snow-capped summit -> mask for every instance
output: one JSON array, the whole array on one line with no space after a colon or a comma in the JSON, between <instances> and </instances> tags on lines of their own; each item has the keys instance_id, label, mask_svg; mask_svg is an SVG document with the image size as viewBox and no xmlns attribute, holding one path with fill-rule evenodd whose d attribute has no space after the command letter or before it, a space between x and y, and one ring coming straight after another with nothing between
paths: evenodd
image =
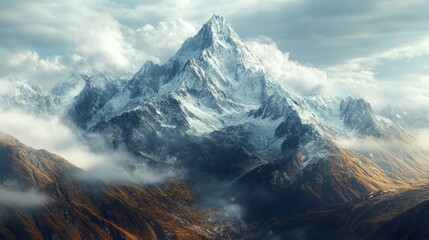
<instances>
[{"instance_id":1,"label":"snow-capped summit","mask_svg":"<svg viewBox=\"0 0 429 240\"><path fill-rule=\"evenodd\" d=\"M230 24L226 19L219 15L214 14L210 20L205 24L203 26L201 30L201 34L206 34L213 40L216 42L217 39L229 40L234 38L239 39L238 35L235 32L232 28ZM213 43L209 41L208 41L208 43Z\"/></svg>"},{"instance_id":2,"label":"snow-capped summit","mask_svg":"<svg viewBox=\"0 0 429 240\"><path fill-rule=\"evenodd\" d=\"M259 59L253 55L224 18L214 15L201 29L196 35L186 40L176 54L161 66L150 62L145 63L138 73L127 84L122 90L111 98L88 122L87 126L98 132L107 132L109 139L114 139L115 144L125 144L121 139L125 140L127 146L135 146L133 151L157 161L152 156L169 152L169 144L176 145L175 136L209 137L221 141L218 136L226 137L238 141L235 137L245 136L247 147L252 148L252 152L269 161L273 160L279 152L283 152L283 156L298 154L305 156L299 168L304 168L320 161L329 159L331 146L328 136L324 133L325 125L329 127L306 100L307 99L281 86L270 75L265 72ZM162 146L152 148L146 147L155 142L163 142ZM233 132L235 136L227 136ZM244 166L255 163L245 163ZM163 143L170 141L175 143Z\"/></svg>"},{"instance_id":3,"label":"snow-capped summit","mask_svg":"<svg viewBox=\"0 0 429 240\"><path fill-rule=\"evenodd\" d=\"M150 111L151 116L158 122L159 126L177 126L177 124L186 122L181 129L186 125L190 133L200 135L238 125L253 126L253 142L260 148L280 146L281 141L274 133L281 122L284 126L289 126L292 122L296 125L305 125L313 130L307 132L314 137L305 137L300 145L310 147L312 140L329 141L338 137L349 137L351 128L359 133L368 130L368 134L379 136L378 127L379 123L369 104L361 104L361 100L347 99L343 101L338 98L328 98L321 96L301 96L277 83L271 76L264 71L260 60L252 54L227 21L222 16L214 15L200 30L196 35L186 40L176 54L162 65L147 61L131 80L116 94L107 101L102 108L91 114L86 126L91 128L102 122L107 122L128 112L139 110ZM170 117L164 115L173 110L169 106L165 106L165 102L174 103L175 114L182 120L175 122ZM371 128L361 125L370 121ZM289 135L285 134L280 139Z\"/></svg>"},{"instance_id":4,"label":"snow-capped summit","mask_svg":"<svg viewBox=\"0 0 429 240\"><path fill-rule=\"evenodd\" d=\"M197 58L205 51L209 51L213 52L214 49L233 50L231 51L237 50L237 52L243 52L244 44L236 33L231 26L227 20L222 17L217 15L213 15L213 17L206 23L202 27L197 34L193 37L186 40L173 58L168 61L170 62L174 62L178 61L181 66L185 63L192 58Z\"/></svg>"},{"instance_id":5,"label":"snow-capped summit","mask_svg":"<svg viewBox=\"0 0 429 240\"><path fill-rule=\"evenodd\" d=\"M171 96L179 102L187 120L192 123L193 130L199 132L209 132L227 126L233 118L243 115L249 111L258 109L271 98L274 93L282 97L290 95L269 76L264 71L260 60L251 53L226 20L222 17L214 15L201 29L196 35L186 40L177 53L164 64L160 66L151 62L147 62L127 85L109 101L104 106L89 123L90 128L101 121L106 121L121 114L138 108L164 96Z\"/></svg>"}]
</instances>

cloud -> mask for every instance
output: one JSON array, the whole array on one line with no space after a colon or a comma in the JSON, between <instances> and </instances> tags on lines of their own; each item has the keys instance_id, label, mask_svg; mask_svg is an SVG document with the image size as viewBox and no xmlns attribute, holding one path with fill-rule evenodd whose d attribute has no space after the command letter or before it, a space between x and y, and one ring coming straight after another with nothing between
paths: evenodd
<instances>
[{"instance_id":1,"label":"cloud","mask_svg":"<svg viewBox=\"0 0 429 240\"><path fill-rule=\"evenodd\" d=\"M114 155L109 154L109 156L105 155L97 156L103 158L104 162L101 162L88 168L87 171L88 172L107 182L125 182L139 184L150 185L159 183L171 178L175 175L173 171L169 169L163 168L164 169L152 167L142 162L138 163L129 160L135 158L126 153L126 152L123 151L118 154ZM106 162L106 159L110 159L111 160Z\"/></svg>"},{"instance_id":2,"label":"cloud","mask_svg":"<svg viewBox=\"0 0 429 240\"><path fill-rule=\"evenodd\" d=\"M49 197L33 189L25 190L20 190L17 184L10 181L0 186L0 206L8 206L24 208L41 207L49 202Z\"/></svg>"},{"instance_id":3,"label":"cloud","mask_svg":"<svg viewBox=\"0 0 429 240\"><path fill-rule=\"evenodd\" d=\"M46 87L52 87L54 83L64 79L59 76L72 70L77 56L81 59L99 69L114 69L123 70L127 68L133 52L132 46L125 40L122 31L122 26L113 18L107 14L97 11L95 7L99 1L74 1L68 0L58 3L42 0L34 1L17 1L6 4L0 9L0 46L0 58L3 64L0 74L3 76L8 74L27 75L33 80ZM48 80L44 78L47 74L51 76ZM55 75L59 78L55 81Z\"/></svg>"},{"instance_id":4,"label":"cloud","mask_svg":"<svg viewBox=\"0 0 429 240\"><path fill-rule=\"evenodd\" d=\"M416 131L417 132L416 136L417 140L417 143L422 147L428 151L429 151L429 128L424 128Z\"/></svg>"},{"instance_id":5,"label":"cloud","mask_svg":"<svg viewBox=\"0 0 429 240\"><path fill-rule=\"evenodd\" d=\"M388 151L392 151L402 149L406 149L403 142L391 140L388 141L381 139L370 137L366 137L362 138L349 138L335 139L335 142L340 146L344 148L357 151L366 153L367 152Z\"/></svg>"},{"instance_id":6,"label":"cloud","mask_svg":"<svg viewBox=\"0 0 429 240\"><path fill-rule=\"evenodd\" d=\"M156 23L165 20L185 19L189 21L201 24L214 13L220 14L228 18L232 18L237 15L256 14L262 11L267 12L287 3L292 1L288 0L270 1L262 5L256 0L238 0L233 2L225 0L214 0L200 1L196 0L178 1L169 0L151 1L137 1L133 0L121 1L110 1L105 5L104 10L108 12L124 25L133 26L137 26L142 22Z\"/></svg>"},{"instance_id":7,"label":"cloud","mask_svg":"<svg viewBox=\"0 0 429 240\"><path fill-rule=\"evenodd\" d=\"M65 79L72 71L84 65L91 65L97 70L136 71L147 59L162 63L172 55L186 38L192 36L203 22L214 13L225 15L243 38L249 39L249 45L266 59L272 54L272 60L266 62L272 74L300 92L307 92L322 82L327 93L342 93L355 96L363 93L364 97L377 102L396 100L400 103L411 101L416 103L428 100L427 89L428 63L428 6L423 0L413 0L405 4L400 1L374 1L366 0L358 4L336 0L323 0L316 3L308 0L300 1L289 0L271 1L261 6L259 1L250 0L226 1L174 1L170 0L152 1L65 0L60 3L45 0L1 2L0 15L0 76L11 75L23 75L49 89L57 82ZM271 40L258 38L259 34L269 36ZM252 47L253 41L261 44Z\"/></svg>"},{"instance_id":8,"label":"cloud","mask_svg":"<svg viewBox=\"0 0 429 240\"><path fill-rule=\"evenodd\" d=\"M429 67L425 62L429 59L429 38L428 38L410 45L379 52L368 56L348 60L346 63L325 69L329 78L339 83L336 87L336 91L348 93L350 95L363 97L369 100L374 104L379 105L398 105L405 108L420 106L425 107L429 107L429 70L423 66ZM410 63L415 61L420 61L418 69ZM350 87L345 87L346 83Z\"/></svg>"},{"instance_id":9,"label":"cloud","mask_svg":"<svg viewBox=\"0 0 429 240\"><path fill-rule=\"evenodd\" d=\"M226 216L232 218L236 218L241 219L243 216L243 209L241 205L234 203L230 203L232 204L225 204L222 208Z\"/></svg>"},{"instance_id":10,"label":"cloud","mask_svg":"<svg viewBox=\"0 0 429 240\"><path fill-rule=\"evenodd\" d=\"M257 34L268 36L278 43L279 47L282 51L288 51L297 60L304 63L309 62L318 67L325 67L339 64L350 59L370 55L374 53L400 47L417 41L428 35L428 28L427 22L429 17L426 13L429 7L424 0L414 0L406 4L398 0L388 1L373 1L367 0L361 1L357 4L353 2L336 0L325 0L317 1L303 0L301 1L285 1L273 10L266 12L260 11L256 14L243 14L233 17L234 23L243 37L253 37ZM256 28L259 33L254 33Z\"/></svg>"},{"instance_id":11,"label":"cloud","mask_svg":"<svg viewBox=\"0 0 429 240\"><path fill-rule=\"evenodd\" d=\"M137 26L133 27L121 24L109 11L110 1L98 0L85 1L81 0L75 1L68 0L57 3L45 0L38 0L34 1L20 1L4 4L0 10L0 59L2 63L0 67L0 77L10 75L27 78L38 83L48 90L57 83L65 79L74 71L84 65L90 65L94 70L115 72L137 71L147 59L157 62L163 62L175 52L186 38L192 36L196 31L195 25L183 20L176 20L162 21L152 24L142 21Z\"/></svg>"},{"instance_id":12,"label":"cloud","mask_svg":"<svg viewBox=\"0 0 429 240\"><path fill-rule=\"evenodd\" d=\"M13 52L0 50L0 58L3 64L0 67L0 76L4 77L7 76L12 76L16 78L23 78L40 80L43 79L43 81L38 81L39 84L46 89L50 89L55 84L66 79L70 74L70 66L75 64L78 60L75 55L67 59L58 55L41 58L38 53L34 51L24 50Z\"/></svg>"},{"instance_id":13,"label":"cloud","mask_svg":"<svg viewBox=\"0 0 429 240\"><path fill-rule=\"evenodd\" d=\"M269 73L280 83L287 88L291 88L303 94L307 94L312 93L314 89L323 90L324 95L343 97L349 96L366 99L377 108L382 108L388 105L393 105L412 110L416 110L429 107L429 70L425 69L422 73L416 70L413 74L401 74L397 73L395 78L385 79L377 73L380 69L389 68L387 65L391 66L394 62L411 61L419 57L427 57L429 61L429 42L425 40L409 46L396 49L392 49L365 57L353 59L349 60L347 63L326 68L318 68L302 64L296 61L291 60L288 52L285 53L278 49L277 45L270 38L262 36L256 39L249 40L245 43L253 53L262 60L265 70Z\"/></svg>"},{"instance_id":14,"label":"cloud","mask_svg":"<svg viewBox=\"0 0 429 240\"><path fill-rule=\"evenodd\" d=\"M12 82L13 81L7 78L0 78L0 95L4 95L9 93L12 86L13 86Z\"/></svg>"},{"instance_id":15,"label":"cloud","mask_svg":"<svg viewBox=\"0 0 429 240\"><path fill-rule=\"evenodd\" d=\"M67 0L60 3L55 3L45 0L37 0L35 1L18 1L8 4L0 10L0 21L2 25L2 36L0 40L3 46L9 47L14 49L23 47L36 48L42 50L47 49L63 51L68 48L80 53L93 56L102 55L113 64L121 65L126 64L125 54L128 46L123 40L121 32L121 25L113 18L109 15L97 10L97 3L101 3L104 1L87 1L79 0L75 1Z\"/></svg>"},{"instance_id":16,"label":"cloud","mask_svg":"<svg viewBox=\"0 0 429 240\"><path fill-rule=\"evenodd\" d=\"M429 152L429 128L416 128L412 130L413 138L413 145L407 145L407 143L399 139L395 140L388 140L377 138L372 137L352 138L338 138L333 140L339 145L344 148L361 152L369 152L386 151L392 153L400 151L405 152L410 152L410 147L412 148L424 150Z\"/></svg>"},{"instance_id":17,"label":"cloud","mask_svg":"<svg viewBox=\"0 0 429 240\"><path fill-rule=\"evenodd\" d=\"M378 106L391 104L406 107L417 105L429 106L429 43L427 5L423 0L413 0L405 4L400 1L363 1L358 4L333 0L323 0L315 4L311 1L272 1L261 7L258 1L194 1L148 1L66 0L59 3L45 0L1 2L0 15L0 77L10 75L32 80L49 89L58 82L66 79L74 70L90 64L95 70L122 71L136 72L147 59L161 64L172 56L186 38L192 36L213 13L224 15L233 25L254 53L263 59L266 69L280 82L302 93L308 93L316 87L321 86L327 95L363 97ZM263 34L270 37L257 37Z\"/></svg>"},{"instance_id":18,"label":"cloud","mask_svg":"<svg viewBox=\"0 0 429 240\"><path fill-rule=\"evenodd\" d=\"M151 184L163 181L173 176L173 172L165 169L158 169L147 165L143 162L136 160L135 157L124 151L107 149L99 138L95 136L90 136L90 141L93 145L97 145L97 151L94 151L85 140L83 140L76 129L71 129L62 123L60 119L56 117L46 118L39 118L19 112L0 112L0 131L10 134L25 144L37 149L44 149L57 154L63 157L76 166L83 169L107 182L125 181L140 184Z\"/></svg>"},{"instance_id":19,"label":"cloud","mask_svg":"<svg viewBox=\"0 0 429 240\"><path fill-rule=\"evenodd\" d=\"M275 43L270 38L261 36L259 38L247 41L246 44L252 53L261 59L265 69L269 73L278 81L283 85L287 87L290 87L301 93L306 94L310 93L315 87L321 86L327 82L327 77L326 73L319 69L304 65L290 59L289 57L289 53L284 53L280 51Z\"/></svg>"},{"instance_id":20,"label":"cloud","mask_svg":"<svg viewBox=\"0 0 429 240\"><path fill-rule=\"evenodd\" d=\"M148 24L138 28L133 33L133 43L135 48L153 58L157 63L162 63L172 56L180 47L185 40L197 32L197 27L189 22L180 19L175 21L161 21L155 26Z\"/></svg>"}]
</instances>

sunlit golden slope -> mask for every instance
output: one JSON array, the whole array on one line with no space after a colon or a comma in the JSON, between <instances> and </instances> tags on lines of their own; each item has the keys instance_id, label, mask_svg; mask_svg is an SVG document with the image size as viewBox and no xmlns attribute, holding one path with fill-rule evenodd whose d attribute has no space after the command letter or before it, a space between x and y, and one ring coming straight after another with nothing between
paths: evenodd
<instances>
[{"instance_id":1,"label":"sunlit golden slope","mask_svg":"<svg viewBox=\"0 0 429 240\"><path fill-rule=\"evenodd\" d=\"M412 134L402 129L397 128L394 132L395 133L381 138L367 137L357 138L348 143L344 143L340 140L334 142L344 149L352 151L361 156L358 158L366 158L375 164L386 173L389 178L395 181L414 183L425 181L429 179L429 150L422 147L418 140L415 139Z\"/></svg>"},{"instance_id":2,"label":"sunlit golden slope","mask_svg":"<svg viewBox=\"0 0 429 240\"><path fill-rule=\"evenodd\" d=\"M191 194L188 188L178 180L173 180L161 186L155 187L146 187L122 184L116 185L107 185L98 180L84 181L77 180L76 176L90 178L86 173L72 165L60 157L43 150L35 150L25 146L11 137L0 134L0 181L14 181L26 188L36 189L46 195L51 199L45 206L34 208L22 208L0 206L0 239L166 239L174 237L178 239L205 239L211 237L213 231L212 226L204 217L209 214L191 205Z\"/></svg>"}]
</instances>

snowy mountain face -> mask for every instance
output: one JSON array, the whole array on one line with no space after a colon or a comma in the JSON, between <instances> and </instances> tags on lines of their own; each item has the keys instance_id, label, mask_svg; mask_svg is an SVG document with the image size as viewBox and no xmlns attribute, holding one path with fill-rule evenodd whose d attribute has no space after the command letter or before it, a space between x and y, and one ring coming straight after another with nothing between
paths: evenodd
<instances>
[{"instance_id":1,"label":"snowy mountain face","mask_svg":"<svg viewBox=\"0 0 429 240\"><path fill-rule=\"evenodd\" d=\"M104 106L105 103L122 89L125 84L131 77L129 74L123 74L118 76L114 75L107 75L103 73L98 73L89 72L80 76L84 80L85 84L81 91L73 98L68 114L73 122L77 125L85 129L87 122L91 120L93 115Z\"/></svg>"},{"instance_id":2,"label":"snowy mountain face","mask_svg":"<svg viewBox=\"0 0 429 240\"><path fill-rule=\"evenodd\" d=\"M191 183L209 194L226 194L225 185L241 194L234 195L243 205L252 208L257 201L262 210L268 206L280 207L291 210L290 206L286 206L284 199L291 198L310 204L291 207L296 209L327 204L336 204L353 200L378 189L390 187L394 184L391 176L400 175L397 169L391 164L397 164L410 171L427 168L425 164L415 163L421 154L410 155L407 161L401 159L405 150L394 153L395 163L388 161L393 156L383 150L369 151L354 147L346 148L337 143L343 139L377 139L381 141L396 139L401 142L408 137L395 122L374 112L370 104L363 99L341 98L322 96L302 96L280 85L264 71L261 62L246 47L225 19L215 15L195 36L187 40L173 57L161 66L148 61L117 93L109 90L100 96L113 96L101 104L89 97L87 102L91 104L93 112L89 113L86 127L102 136L115 148L127 148L143 161L175 169ZM257 188L276 201L260 199L253 193L252 188ZM401 180L408 176L401 176Z\"/></svg>"},{"instance_id":3,"label":"snowy mountain face","mask_svg":"<svg viewBox=\"0 0 429 240\"><path fill-rule=\"evenodd\" d=\"M377 123L376 125L375 115L369 103L362 99L353 99L349 97L341 101L340 108L340 115L344 122L346 126L353 130L357 131L359 133L363 134L367 134L376 136L380 136L381 134L379 129L377 129Z\"/></svg>"},{"instance_id":4,"label":"snowy mountain face","mask_svg":"<svg viewBox=\"0 0 429 240\"><path fill-rule=\"evenodd\" d=\"M278 91L263 72L258 60L251 54L226 21L219 17L215 17L200 30L196 36L186 41L176 55L163 65L159 66L150 62L146 63L124 89L107 103L96 116L92 125L101 120L106 121L127 111L133 110L155 99L170 95L181 103L182 109L185 113L193 131L201 133L206 133L225 126L235 117L260 106L270 93Z\"/></svg>"},{"instance_id":5,"label":"snowy mountain face","mask_svg":"<svg viewBox=\"0 0 429 240\"><path fill-rule=\"evenodd\" d=\"M69 112L75 111L79 108L79 114L84 115L92 114L97 110L103 106L103 104L119 91L132 76L130 73L114 74L104 73L87 70L88 71L77 71L70 76L67 80L56 85L50 92L46 92L36 83L29 80L19 79L14 79L2 80L0 84L2 88L0 92L0 110L9 111L20 111L37 116L44 117L55 116L64 117L64 115L73 115ZM85 101L90 104L87 106L83 106ZM79 121L85 121L85 119L79 119ZM86 107L93 110L83 109ZM75 123L78 123L77 118ZM85 98L91 98L90 100Z\"/></svg>"},{"instance_id":6,"label":"snowy mountain face","mask_svg":"<svg viewBox=\"0 0 429 240\"><path fill-rule=\"evenodd\" d=\"M258 154L268 154L272 160L275 152L279 152L282 140L285 136L275 135L276 129L286 119L290 121L296 121L300 124L307 123L312 125L318 121L303 98L289 90L284 89L263 71L260 61L251 54L228 23L222 17L214 16L194 37L187 40L174 57L161 66L148 62L142 68L124 88L110 100L104 106L95 116L94 121L88 125L95 125L98 121L117 122L124 112L134 111L143 112L155 120L150 125L155 126L153 132L161 136L163 131L169 131L178 127L188 134L212 138L212 132L221 132L240 126L241 130L247 132L248 141L252 149L258 149ZM159 103L173 101L179 106L170 111L163 110L170 107ZM180 124L171 120L164 112L174 115L181 116ZM149 123L145 123L145 128L150 130ZM121 139L130 139L124 135ZM152 116L149 109L154 109ZM136 152L141 152L145 149L140 149ZM100 126L94 128L99 130Z\"/></svg>"},{"instance_id":7,"label":"snowy mountain face","mask_svg":"<svg viewBox=\"0 0 429 240\"><path fill-rule=\"evenodd\" d=\"M264 72L260 60L252 55L228 23L221 17L215 16L192 38L188 39L174 56L162 66L158 66L150 62L146 63L122 91L112 97L98 113L90 125L96 125L95 122L104 121L109 122L121 117L124 112L137 111L150 115L154 121L151 125L159 127L154 130L158 135L164 131L169 131L180 126L184 133L197 136L212 137L212 132L221 132L234 126L240 126L244 131L248 131L248 136L251 147L265 152L269 149L275 149L279 151L283 136L275 136L276 128L283 122L286 116L292 121L305 122L316 122L303 98L290 91L283 88ZM179 116L186 122L180 125L169 118L163 109L170 107L158 103L171 101L179 105L168 113ZM149 109L154 109L152 116Z\"/></svg>"},{"instance_id":8,"label":"snowy mountain face","mask_svg":"<svg viewBox=\"0 0 429 240\"><path fill-rule=\"evenodd\" d=\"M0 93L0 109L3 110L8 111L12 110L17 111L21 111L36 115L43 116L51 115L55 113L58 109L61 100L59 97L50 94L41 89L37 84L28 80L11 80L8 84L6 91Z\"/></svg>"},{"instance_id":9,"label":"snowy mountain face","mask_svg":"<svg viewBox=\"0 0 429 240\"><path fill-rule=\"evenodd\" d=\"M54 86L50 93L55 96L61 98L62 105L65 109L69 108L72 103L73 102L75 97L82 91L85 85L85 81L82 77L82 75L77 73L72 73L74 74L71 74L70 78L63 82L61 82Z\"/></svg>"}]
</instances>

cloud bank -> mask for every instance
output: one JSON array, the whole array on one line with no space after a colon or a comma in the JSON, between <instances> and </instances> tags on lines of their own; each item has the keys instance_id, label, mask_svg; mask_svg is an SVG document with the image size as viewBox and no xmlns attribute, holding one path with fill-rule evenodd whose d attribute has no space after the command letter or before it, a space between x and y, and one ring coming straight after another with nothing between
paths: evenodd
<instances>
[{"instance_id":1,"label":"cloud bank","mask_svg":"<svg viewBox=\"0 0 429 240\"><path fill-rule=\"evenodd\" d=\"M274 77L279 82L284 86L292 88L301 93L308 94L312 92L312 90L320 86L324 86L328 81L326 72L310 66L306 66L290 59L288 52L284 53L279 49L274 41L267 37L259 37L259 38L247 41L246 44L252 53L261 59L266 71Z\"/></svg>"},{"instance_id":2,"label":"cloud bank","mask_svg":"<svg viewBox=\"0 0 429 240\"><path fill-rule=\"evenodd\" d=\"M147 59L161 64L172 55L186 38L192 36L213 13L224 15L247 42L252 51L263 59L267 70L283 84L303 93L309 93L316 87L323 87L325 94L363 97L378 105L396 104L406 108L416 105L429 105L429 24L428 5L422 0L413 0L405 4L399 0L389 1L374 1L366 0L358 4L334 0L322 0L316 4L309 0L299 1L286 0L266 2L262 7L258 1L204 1L149 1L65 0L60 3L44 0L20 0L0 3L0 77L11 75L27 78L40 84L46 89L67 78L70 74L83 66L90 65L96 70L123 71L136 72Z\"/></svg>"},{"instance_id":3,"label":"cloud bank","mask_svg":"<svg viewBox=\"0 0 429 240\"><path fill-rule=\"evenodd\" d=\"M417 139L420 146L428 150L429 152L429 128L425 128L423 129L419 129L421 130L417 131Z\"/></svg>"},{"instance_id":4,"label":"cloud bank","mask_svg":"<svg viewBox=\"0 0 429 240\"><path fill-rule=\"evenodd\" d=\"M231 21L240 36L246 39L254 39L263 34L276 42L285 59L293 58L307 67L309 63L313 63L311 69L297 69L291 76L301 73L305 82L312 83L311 77L323 80L324 76L313 69L318 68L336 80L354 78L351 86L358 85L357 89L350 92L362 92L362 86L371 85L373 81L382 81L392 94L402 94L399 90L408 85L407 92L420 92L418 97L409 100L416 101L427 100L427 96L421 97L423 89L427 91L427 85L420 83L428 81L429 43L428 6L424 0L400 1L377 1L363 0L359 4L335 0L323 0L316 3L308 0L298 1L289 0L269 1L261 6L259 1L250 0L228 1L179 1L163 0L159 1L111 0L66 0L59 3L46 0L22 0L0 2L0 75L23 75L48 89L58 82L64 79L84 62L100 69L136 71L147 59L162 62L172 55L184 40L195 33L198 27L214 13L221 14ZM298 84L299 90L308 90L305 84ZM379 92L370 89L374 98ZM293 61L285 61L285 64L293 65Z\"/></svg>"},{"instance_id":5,"label":"cloud bank","mask_svg":"<svg viewBox=\"0 0 429 240\"><path fill-rule=\"evenodd\" d=\"M0 186L0 206L9 206L21 208L30 208L43 206L49 202L49 198L43 194L33 189L25 190L20 190L16 183L12 182L6 182Z\"/></svg>"},{"instance_id":6,"label":"cloud bank","mask_svg":"<svg viewBox=\"0 0 429 240\"><path fill-rule=\"evenodd\" d=\"M279 50L277 44L269 38L265 37L260 37L255 39L249 40L246 43L250 50L262 60L265 70L269 73L280 83L287 88L291 88L300 93L305 95L317 93L332 96L345 97L350 96L358 98L364 98L371 102L375 107L383 108L388 105L395 105L406 109L417 110L420 108L429 108L429 75L413 75L403 76L404 81L393 81L384 79L377 75L378 67L382 68L386 62L397 61L402 61L424 55L429 48L425 50L426 46L426 41L416 45L416 48L407 48L391 50L363 58L353 59L344 64L327 68L318 68L302 64L296 61L290 59L290 53Z\"/></svg>"},{"instance_id":7,"label":"cloud bank","mask_svg":"<svg viewBox=\"0 0 429 240\"><path fill-rule=\"evenodd\" d=\"M101 140L96 137L91 138L92 143L95 144L100 141L99 147L96 152L92 150L88 143L80 137L78 131L71 129L62 123L60 119L56 117L46 118L39 118L24 113L7 111L9 112L0 112L0 131L10 134L25 144L37 149L45 149L63 157L76 166L85 170L91 174L107 182L130 182L138 184L154 184L165 180L173 176L172 171L161 169L156 169L145 164L145 163L136 161L135 157L124 151L118 150L112 150L102 146Z\"/></svg>"},{"instance_id":8,"label":"cloud bank","mask_svg":"<svg viewBox=\"0 0 429 240\"><path fill-rule=\"evenodd\" d=\"M93 68L100 71L136 71L147 60L152 60L156 62L163 62L176 50L185 39L193 34L196 30L193 25L185 21L178 19L167 21L160 21L153 25L146 23L142 21L139 26L131 27L121 24L108 10L109 1L94 0L88 1L79 0L75 1L68 0L57 3L45 0L38 0L34 1L20 1L1 4L0 15L0 59L3 63L0 67L0 77L7 75L16 75L30 79L41 84L44 88L49 89L59 82L65 79L74 71L84 65L89 65Z\"/></svg>"}]
</instances>

